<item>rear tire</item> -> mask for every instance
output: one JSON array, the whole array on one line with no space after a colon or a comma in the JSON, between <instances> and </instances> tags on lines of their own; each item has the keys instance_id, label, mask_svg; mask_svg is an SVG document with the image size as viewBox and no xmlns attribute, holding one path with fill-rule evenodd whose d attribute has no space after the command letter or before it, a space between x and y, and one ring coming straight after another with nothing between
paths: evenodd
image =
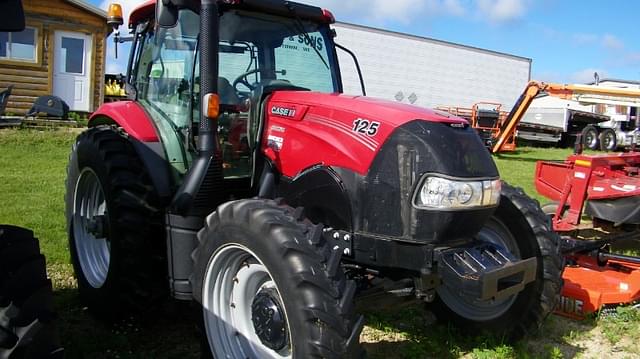
<instances>
[{"instance_id":1,"label":"rear tire","mask_svg":"<svg viewBox=\"0 0 640 359\"><path fill-rule=\"evenodd\" d=\"M612 129L604 129L600 134L599 138L600 144L600 149L607 152L616 151L617 147L617 137L615 131Z\"/></svg>"},{"instance_id":2,"label":"rear tire","mask_svg":"<svg viewBox=\"0 0 640 359\"><path fill-rule=\"evenodd\" d=\"M133 312L145 312L165 297L167 291L163 218L159 206L159 201L149 176L132 145L116 128L100 126L86 131L78 137L70 155L67 180L66 209L70 252L81 298L94 315L107 319L114 319Z\"/></svg>"},{"instance_id":3,"label":"rear tire","mask_svg":"<svg viewBox=\"0 0 640 359\"><path fill-rule=\"evenodd\" d=\"M592 125L587 125L581 132L582 138L582 142L585 148L592 150L598 150L599 146L598 131L596 127Z\"/></svg>"},{"instance_id":4,"label":"rear tire","mask_svg":"<svg viewBox=\"0 0 640 359\"><path fill-rule=\"evenodd\" d=\"M38 241L29 230L11 226L1 225L0 230L0 358L24 359L31 358L62 358L63 350L60 346L55 324L56 317L53 308L52 282L47 278L45 259L40 253Z\"/></svg>"},{"instance_id":5,"label":"rear tire","mask_svg":"<svg viewBox=\"0 0 640 359\"><path fill-rule=\"evenodd\" d=\"M354 310L355 283L347 280L340 265L341 252L334 249L323 239L323 226L313 224L302 217L302 211L267 200L243 200L224 204L207 218L206 225L198 234L199 245L192 255L195 263L192 281L194 298L201 306L208 347L214 357L252 358L347 358L360 357L364 354L359 342L359 336L364 323L362 317L357 317ZM263 313L270 313L265 319Z\"/></svg>"},{"instance_id":6,"label":"rear tire","mask_svg":"<svg viewBox=\"0 0 640 359\"><path fill-rule=\"evenodd\" d=\"M481 240L496 242L506 247L517 257L524 259L536 256L538 265L536 281L528 284L525 289L516 295L501 301L480 301L463 298L454 293L449 293L440 289L433 305L434 313L439 319L451 321L463 330L475 333L485 331L500 337L504 337L515 340L537 329L559 302L562 283L561 277L564 264L560 251L560 241L558 235L551 231L549 218L540 210L540 206L522 191L503 182L501 202L496 212L476 237Z\"/></svg>"}]
</instances>

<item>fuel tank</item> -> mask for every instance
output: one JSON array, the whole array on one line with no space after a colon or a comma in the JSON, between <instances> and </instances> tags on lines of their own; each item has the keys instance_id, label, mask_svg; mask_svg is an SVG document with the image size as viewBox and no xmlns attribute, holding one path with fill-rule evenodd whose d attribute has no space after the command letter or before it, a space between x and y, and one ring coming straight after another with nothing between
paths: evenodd
<instances>
[{"instance_id":1,"label":"fuel tank","mask_svg":"<svg viewBox=\"0 0 640 359\"><path fill-rule=\"evenodd\" d=\"M280 193L294 205L316 207L318 202L331 201L322 211L332 211L331 207L340 207L338 217L350 216L349 229L369 236L420 243L435 243L467 240L482 227L495 208L482 208L452 211L420 209L413 205L413 198L425 174L435 174L458 179L497 179L499 175L491 156L466 120L431 110L393 102L363 97L307 92L283 92L275 92L265 105L266 117L262 146L262 150L283 177L285 193ZM330 188L326 184L333 177L337 184Z\"/></svg>"}]
</instances>

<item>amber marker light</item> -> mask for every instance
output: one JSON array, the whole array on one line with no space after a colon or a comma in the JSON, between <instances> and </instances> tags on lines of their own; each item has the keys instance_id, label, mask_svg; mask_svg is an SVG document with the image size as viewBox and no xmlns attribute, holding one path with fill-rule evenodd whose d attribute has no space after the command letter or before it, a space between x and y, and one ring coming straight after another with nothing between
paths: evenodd
<instances>
[{"instance_id":1,"label":"amber marker light","mask_svg":"<svg viewBox=\"0 0 640 359\"><path fill-rule=\"evenodd\" d=\"M203 108L203 112L207 118L217 118L219 114L219 109L220 105L219 96L216 94L210 94L212 93L204 95Z\"/></svg>"}]
</instances>

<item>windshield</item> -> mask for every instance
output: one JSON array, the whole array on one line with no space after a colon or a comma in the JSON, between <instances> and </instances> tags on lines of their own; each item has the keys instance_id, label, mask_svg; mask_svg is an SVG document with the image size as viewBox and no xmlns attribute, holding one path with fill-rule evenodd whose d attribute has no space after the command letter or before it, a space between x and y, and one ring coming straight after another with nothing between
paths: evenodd
<instances>
[{"instance_id":1,"label":"windshield","mask_svg":"<svg viewBox=\"0 0 640 359\"><path fill-rule=\"evenodd\" d=\"M255 84L267 80L285 80L296 86L322 92L335 92L339 90L336 72L335 58L329 36L329 29L327 25L298 20L294 18L285 18L239 11L228 11L220 17L220 57L219 76L234 86L237 91L248 90Z\"/></svg>"}]
</instances>

